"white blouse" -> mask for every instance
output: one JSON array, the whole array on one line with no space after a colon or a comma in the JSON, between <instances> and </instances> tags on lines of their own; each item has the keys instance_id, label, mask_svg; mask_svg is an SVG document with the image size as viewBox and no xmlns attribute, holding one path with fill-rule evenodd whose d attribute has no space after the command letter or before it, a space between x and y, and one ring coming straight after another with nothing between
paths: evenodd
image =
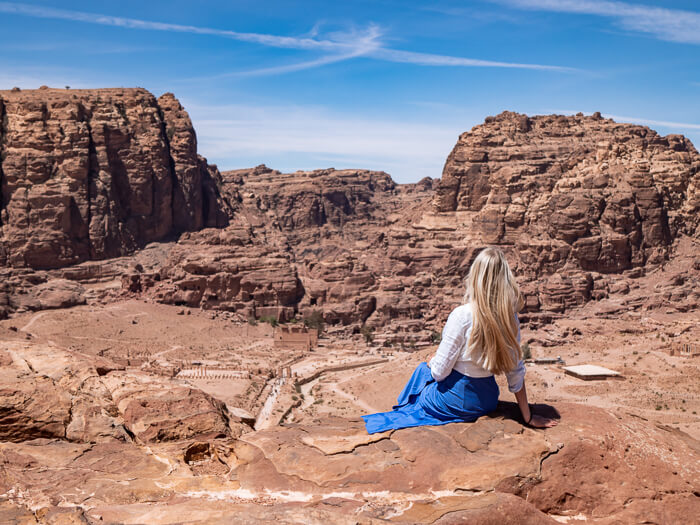
<instances>
[{"instance_id":1,"label":"white blouse","mask_svg":"<svg viewBox=\"0 0 700 525\"><path fill-rule=\"evenodd\" d=\"M477 363L478 356L472 355L467 346L470 337L472 326L472 313L470 304L464 304L454 309L449 315L442 332L442 338L435 356L428 363L432 376L436 381L440 381L447 377L453 369L467 376L474 377L488 377L494 375ZM507 378L509 391L515 393L522 389L526 370L523 361L519 360L515 368L505 374ZM520 324L516 313L516 318L518 329L517 340L520 344Z\"/></svg>"}]
</instances>

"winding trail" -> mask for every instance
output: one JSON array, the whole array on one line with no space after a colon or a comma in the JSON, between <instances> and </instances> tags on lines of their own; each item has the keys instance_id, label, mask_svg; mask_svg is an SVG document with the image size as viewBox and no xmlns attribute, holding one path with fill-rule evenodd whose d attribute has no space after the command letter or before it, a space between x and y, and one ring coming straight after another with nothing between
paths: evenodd
<instances>
[{"instance_id":1,"label":"winding trail","mask_svg":"<svg viewBox=\"0 0 700 525\"><path fill-rule=\"evenodd\" d=\"M28 330L34 323L36 321L48 313L50 312L46 311L45 312L41 312L34 315L29 321L26 325L20 328L21 331L27 332Z\"/></svg>"}]
</instances>

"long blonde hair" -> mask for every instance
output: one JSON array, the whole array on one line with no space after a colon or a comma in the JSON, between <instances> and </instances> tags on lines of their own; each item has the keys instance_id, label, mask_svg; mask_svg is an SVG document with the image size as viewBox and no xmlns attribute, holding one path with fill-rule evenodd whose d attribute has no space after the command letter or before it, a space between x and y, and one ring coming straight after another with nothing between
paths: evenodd
<instances>
[{"instance_id":1,"label":"long blonde hair","mask_svg":"<svg viewBox=\"0 0 700 525\"><path fill-rule=\"evenodd\" d=\"M472 327L468 345L469 351L475 356L479 356L477 362L491 373L495 374L510 371L517 365L517 361L522 358L522 352L517 339L518 328L515 315L523 306L523 301L513 275L503 253L500 249L489 247L480 252L472 264L466 280L465 304L470 303L472 311Z\"/></svg>"}]
</instances>

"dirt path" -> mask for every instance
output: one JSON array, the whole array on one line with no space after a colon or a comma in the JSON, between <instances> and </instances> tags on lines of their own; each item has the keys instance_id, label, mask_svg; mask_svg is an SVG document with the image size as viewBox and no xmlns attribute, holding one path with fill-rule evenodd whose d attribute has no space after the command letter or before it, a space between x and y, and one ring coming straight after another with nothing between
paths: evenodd
<instances>
[{"instance_id":1,"label":"dirt path","mask_svg":"<svg viewBox=\"0 0 700 525\"><path fill-rule=\"evenodd\" d=\"M272 426L271 418L276 400L281 390L281 386L285 383L286 379L284 378L274 378L270 380L271 389L256 419L254 427L256 431Z\"/></svg>"},{"instance_id":2,"label":"dirt path","mask_svg":"<svg viewBox=\"0 0 700 525\"><path fill-rule=\"evenodd\" d=\"M337 382L331 386L332 391L339 396L346 399L357 406L361 408L369 413L374 413L379 411L364 401L349 393L341 389Z\"/></svg>"},{"instance_id":3,"label":"dirt path","mask_svg":"<svg viewBox=\"0 0 700 525\"><path fill-rule=\"evenodd\" d=\"M39 319L45 315L50 312L42 312L35 314L29 321L26 325L19 329L22 331L27 332L30 327Z\"/></svg>"}]
</instances>

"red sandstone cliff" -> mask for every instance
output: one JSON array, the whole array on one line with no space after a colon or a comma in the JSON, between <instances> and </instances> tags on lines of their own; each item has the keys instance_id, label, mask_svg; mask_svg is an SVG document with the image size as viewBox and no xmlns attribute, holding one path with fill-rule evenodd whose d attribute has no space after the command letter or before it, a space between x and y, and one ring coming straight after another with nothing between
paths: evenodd
<instances>
[{"instance_id":1,"label":"red sandstone cliff","mask_svg":"<svg viewBox=\"0 0 700 525\"><path fill-rule=\"evenodd\" d=\"M386 173L361 170L323 170L285 174L263 167L221 173L196 154L196 137L187 113L170 93L156 99L143 89L111 89L86 91L44 90L0 93L2 120L2 210L0 214L0 312L65 306L101 296L96 292L86 293L80 283L122 278L124 294L146 295L162 302L233 311L242 319L272 315L282 320L320 310L328 323L357 328L363 323L379 328L397 342L425 341L462 295L462 279L475 255L484 245L501 245L516 271L526 298L525 321L546 321L569 309L613 295L622 297L620 308L658 307L669 302L686 311L699 303L697 250L700 203L700 154L685 137L674 135L662 137L650 129L592 116L529 116L505 112L463 134L447 160L441 181L426 179L416 184L396 184ZM646 282L644 277L671 260L678 265L678 275L669 283ZM134 254L134 259L112 259L177 234L180 240ZM103 264L80 263L94 259L109 259Z\"/></svg>"},{"instance_id":2,"label":"red sandstone cliff","mask_svg":"<svg viewBox=\"0 0 700 525\"><path fill-rule=\"evenodd\" d=\"M188 115L171 93L157 99L144 89L61 90L43 89L32 91L0 91L0 152L1 158L0 265L38 269L58 268L91 259L103 259L127 254L151 241L163 239L173 233L198 229L204 226L223 226L226 222L216 184L218 172L197 155L195 134Z\"/></svg>"}]
</instances>

